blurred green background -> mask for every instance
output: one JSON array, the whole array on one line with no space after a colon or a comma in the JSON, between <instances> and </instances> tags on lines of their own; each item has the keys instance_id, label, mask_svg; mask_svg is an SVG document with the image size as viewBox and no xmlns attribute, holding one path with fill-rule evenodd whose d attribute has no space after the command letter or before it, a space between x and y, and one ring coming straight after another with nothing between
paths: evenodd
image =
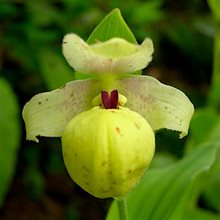
<instances>
[{"instance_id":1,"label":"blurred green background","mask_svg":"<svg viewBox=\"0 0 220 220\"><path fill-rule=\"evenodd\" d=\"M24 124L21 114L24 104L34 95L41 92L51 90L63 85L67 82L74 79L74 73L62 56L61 46L62 38L66 33L73 32L87 39L91 32L102 19L107 14L114 8L119 8L124 18L139 42L147 36L152 38L155 47L154 60L144 73L155 77L162 82L176 87L184 91L190 98L197 109L207 106L207 98L211 80L214 27L213 17L205 0L129 0L125 2L117 0L106 1L98 0L39 0L35 1L27 0L0 0L0 208L0 220L15 219L19 220L34 219L56 220L65 219L104 219L111 201L110 199L102 200L94 198L79 188L69 177L63 164L60 139L41 138L38 144L26 141ZM157 135L157 157L153 163L152 167L166 166L181 158L190 149L189 139L178 140L178 134L167 131L159 131ZM212 192L199 195L198 206L215 213L220 213L220 205L213 201Z\"/></svg>"}]
</instances>

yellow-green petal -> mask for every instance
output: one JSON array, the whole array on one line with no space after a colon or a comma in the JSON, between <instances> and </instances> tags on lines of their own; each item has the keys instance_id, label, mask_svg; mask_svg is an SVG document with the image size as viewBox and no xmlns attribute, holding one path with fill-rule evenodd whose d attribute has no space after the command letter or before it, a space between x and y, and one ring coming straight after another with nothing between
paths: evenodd
<instances>
[{"instance_id":1,"label":"yellow-green petal","mask_svg":"<svg viewBox=\"0 0 220 220\"><path fill-rule=\"evenodd\" d=\"M126 96L128 101L126 106L132 110L137 112L143 116L148 122L154 130L165 128L181 132L179 137L181 138L187 135L190 121L194 111L193 105L185 94L181 91L173 87L165 85L161 83L153 77L147 76L133 76L121 79L119 85L119 92L125 96Z\"/></svg>"},{"instance_id":2,"label":"yellow-green petal","mask_svg":"<svg viewBox=\"0 0 220 220\"><path fill-rule=\"evenodd\" d=\"M132 73L138 70L145 68L152 59L153 47L152 41L148 38L145 39L141 45L133 44L121 38L113 38L107 41L103 42L98 42L92 45L88 45L85 41L75 34L67 34L63 40L63 53L66 59L70 66L74 68L78 72L88 74L92 74L96 75L108 73L122 74L127 73Z\"/></svg>"},{"instance_id":3,"label":"yellow-green petal","mask_svg":"<svg viewBox=\"0 0 220 220\"><path fill-rule=\"evenodd\" d=\"M23 111L23 118L25 122L26 130L26 140L32 140L38 142L37 136L52 137L60 137L64 129L70 120L76 115L83 111L87 110L92 107L92 99L100 92L99 86L99 82L94 80L79 80L77 81L72 81L66 84L65 87L54 90L50 92L41 93L33 97L30 101L25 104Z\"/></svg>"}]
</instances>

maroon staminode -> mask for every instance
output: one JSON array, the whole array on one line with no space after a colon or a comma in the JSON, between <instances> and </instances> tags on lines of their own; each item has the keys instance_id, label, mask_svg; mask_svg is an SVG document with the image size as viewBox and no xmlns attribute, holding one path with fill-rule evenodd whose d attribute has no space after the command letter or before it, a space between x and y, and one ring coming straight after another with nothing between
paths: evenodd
<instances>
[{"instance_id":1,"label":"maroon staminode","mask_svg":"<svg viewBox=\"0 0 220 220\"><path fill-rule=\"evenodd\" d=\"M113 92L112 90L109 96L109 93L106 91L101 91L101 96L103 105L105 109L116 109L118 105L118 92L117 90L113 90Z\"/></svg>"}]
</instances>

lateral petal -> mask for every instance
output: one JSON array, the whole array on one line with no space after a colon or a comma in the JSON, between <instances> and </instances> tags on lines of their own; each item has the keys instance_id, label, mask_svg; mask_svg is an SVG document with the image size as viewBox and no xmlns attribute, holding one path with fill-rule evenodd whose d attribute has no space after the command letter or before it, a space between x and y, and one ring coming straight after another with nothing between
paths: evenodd
<instances>
[{"instance_id":1,"label":"lateral petal","mask_svg":"<svg viewBox=\"0 0 220 220\"><path fill-rule=\"evenodd\" d=\"M126 78L121 79L119 85L119 92L127 97L127 107L137 112L143 116L148 122L154 130L165 128L181 132L179 137L181 138L187 135L190 121L194 111L193 105L185 94L181 91L173 87L165 85L161 83L153 77L147 76L131 76Z\"/></svg>"},{"instance_id":2,"label":"lateral petal","mask_svg":"<svg viewBox=\"0 0 220 220\"><path fill-rule=\"evenodd\" d=\"M99 85L100 83L96 80L79 80L75 81L72 81L68 83L62 88L57 89L49 92L41 93L35 96L24 106L22 114L25 122L27 135L26 136L27 140L32 140L38 142L37 136L54 137L60 137L64 129L67 124L74 116L83 111L87 110L92 107L92 100L100 91Z\"/></svg>"}]
</instances>

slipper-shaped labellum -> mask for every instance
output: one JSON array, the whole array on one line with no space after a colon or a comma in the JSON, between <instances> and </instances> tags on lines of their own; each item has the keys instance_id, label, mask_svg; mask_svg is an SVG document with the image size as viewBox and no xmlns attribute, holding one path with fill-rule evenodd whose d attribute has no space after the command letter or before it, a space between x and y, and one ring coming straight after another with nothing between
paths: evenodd
<instances>
[{"instance_id":1,"label":"slipper-shaped labellum","mask_svg":"<svg viewBox=\"0 0 220 220\"><path fill-rule=\"evenodd\" d=\"M121 38L114 38L104 42L98 42L90 46L75 34L69 34L64 37L63 44L63 53L68 63L78 72L90 75L92 79L82 80L76 80L68 83L62 88L36 95L26 104L23 110L23 117L25 121L28 140L38 141L37 136L54 137L61 137L64 161L71 178L86 191L99 198L114 197L122 197L134 188L140 180L153 158L155 146L154 131L163 128L179 131L181 138L187 135L190 121L194 111L193 105L184 93L177 89L163 84L153 77L132 75L132 73L145 68L152 59L153 45L150 39L145 39L141 45L132 44Z\"/></svg>"}]
</instances>

